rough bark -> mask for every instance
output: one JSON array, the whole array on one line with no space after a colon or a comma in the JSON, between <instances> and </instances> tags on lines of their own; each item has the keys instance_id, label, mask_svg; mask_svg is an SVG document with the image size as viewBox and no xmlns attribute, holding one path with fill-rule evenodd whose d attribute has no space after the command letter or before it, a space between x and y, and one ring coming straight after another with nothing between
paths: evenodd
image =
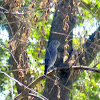
<instances>
[{"instance_id":1,"label":"rough bark","mask_svg":"<svg viewBox=\"0 0 100 100\"><path fill-rule=\"evenodd\" d=\"M61 1L62 2L58 1L58 5L56 7L55 13L52 24L49 40L49 42L56 39L57 40L59 40L61 44L59 48L58 49L60 56L57 60L54 66L57 67L69 67L75 65L84 65L88 66L93 60L96 56L96 55L99 51L99 46L98 48L99 43L100 33L100 28L98 28L99 31L94 32L89 38L86 43L82 46L83 50L84 51L80 50L80 49L75 52L73 52L72 44L72 40L73 36L72 29L74 28L75 24L75 15L71 14L74 13L75 11L73 12L73 9L75 9L75 5L73 5L73 0L63 0ZM76 78L79 74L78 71L72 72L69 71L69 72L56 75L58 78L59 76L58 80L55 76L50 77L47 79L46 80L44 92L44 96L45 96L50 100L69 100L69 95L70 91L69 90L64 88L65 87L59 86L56 82L58 82L67 87L70 89L71 89L73 83ZM67 22L69 26L68 30L65 31L63 28L64 28L64 24L63 23L67 14L69 17L69 22L67 19L66 23ZM63 64L63 59L65 55L66 57L66 51L68 52L68 59ZM70 45L68 46L70 47L66 50L65 47L66 44ZM71 60L76 61L73 63L69 63L73 61ZM55 80L55 81L54 83L51 79ZM74 60L73 58L74 55ZM71 9L70 7L71 5Z\"/></svg>"},{"instance_id":2,"label":"rough bark","mask_svg":"<svg viewBox=\"0 0 100 100\"><path fill-rule=\"evenodd\" d=\"M9 1L4 2L4 8L8 10L2 12L5 14L5 15L7 19L8 25L9 40L8 44L10 45L11 56L10 60L11 58L11 63L13 67L12 66L12 70L16 70L14 71L13 72L14 78L22 83L27 86L31 81L30 76L31 78L29 69L28 56L26 50L27 41L29 34L29 25L19 18L21 18L25 15L17 14L12 14L12 12L15 12L13 10L18 7L17 3L12 0L7 0ZM17 82L16 85L18 93L21 93L24 89L24 87L19 85ZM23 69L26 71L15 71L18 69ZM27 100L28 98L26 97L22 100ZM21 6L21 2L19 6L19 7Z\"/></svg>"},{"instance_id":3,"label":"rough bark","mask_svg":"<svg viewBox=\"0 0 100 100\"><path fill-rule=\"evenodd\" d=\"M100 46L99 48L100 42L100 27L98 27L98 29L93 33L91 33L93 34L89 36L89 38L83 46L83 52L77 56L79 56L79 61L80 65L84 65L88 66L95 58L97 54L100 50ZM84 58L84 59L83 60L83 58Z\"/></svg>"},{"instance_id":4,"label":"rough bark","mask_svg":"<svg viewBox=\"0 0 100 100\"><path fill-rule=\"evenodd\" d=\"M60 41L61 44L59 48L58 47L59 56L54 66L57 67L70 67L69 63L71 59L73 50L72 45L72 40L73 36L72 29L74 28L75 24L75 19L76 21L75 14L77 8L73 2L75 0L58 0L55 12L54 18L52 24L49 40L49 42L56 39L56 40ZM25 62L27 62L27 55L25 55L25 52L21 52L25 50L26 44L27 43L20 43L21 38L22 40L22 35L24 32L24 28L28 28L28 25L25 23L19 20L19 17L21 17L21 14L20 16L18 15L14 16L14 15L10 13L6 14L6 15L9 25L8 29L9 31L10 42L14 42L16 39L16 47L13 51L11 45L12 54L11 58L12 60L13 70L14 70L18 69L18 65L21 65L20 69L24 69L24 67L22 66L26 65ZM69 79L70 73L70 71L67 72L55 75L57 76L57 77L53 76L46 79L46 82L44 92L44 96L45 96L50 100L58 100L59 97L59 100L68 100L69 98L69 96L70 90L72 86L74 78L72 76L72 79ZM71 64L76 66L79 60L79 64L82 65L89 65L92 61L96 55L99 51L99 47L98 47L100 40L99 42L100 34L100 26L98 29L99 31L94 32L83 46L84 50L84 52L79 50L76 52L80 51L82 53L78 53L78 61L76 60L76 63ZM20 72L14 71L16 72L13 72L15 78L23 83L23 84L28 85L30 82L30 75L29 70L27 74ZM23 87L16 83L18 93L20 93L25 90L24 89ZM10 2L5 4L5 8L9 10L12 8L8 6L12 3ZM24 76L20 80L19 75L21 73L23 73ZM64 56L68 56L68 59L63 62ZM64 87L59 85L57 82L69 88L69 89L67 89ZM22 59L21 63L19 57L21 56L22 53ZM66 43L69 48L66 49L65 47ZM77 74L75 72L75 79ZM22 99L25 100L27 100L27 98ZM26 37L28 38L28 34L25 35L27 35ZM20 35L16 33L18 33L19 31ZM55 82L53 81L52 80L52 79L56 81ZM73 55L75 56L75 52ZM30 66L26 67L27 68ZM10 1L12 0L8 0ZM65 26L65 30L64 28ZM58 79L56 78L58 77ZM82 59L83 58L85 59Z\"/></svg>"},{"instance_id":5,"label":"rough bark","mask_svg":"<svg viewBox=\"0 0 100 100\"><path fill-rule=\"evenodd\" d=\"M72 45L72 40L73 36L72 29L74 28L75 24L75 17L73 9L75 8L75 5L73 5L73 0L58 0L54 16L53 20L50 34L49 38L49 42L53 40L57 40L60 41L61 44L59 48L58 47L58 51L60 56L57 60L54 66L59 67L65 67L66 64L66 67L69 67L68 61L70 58L70 56L73 50ZM59 97L59 100L67 100L69 99L69 95L70 91L63 87L58 85L51 80L52 79L53 79L68 87L70 89L71 89L72 83L72 81L69 81L67 82L68 77L70 74L69 70L67 73L58 74L57 77L61 78L60 79L56 79L54 76L50 77L51 79L47 79L46 78L46 82L44 92L44 96L45 96L50 100L58 100ZM66 55L66 51L67 51L67 54L69 54L68 58L65 62L64 64L63 61L64 56L68 56ZM64 47L66 44L70 47L66 50L63 49L65 48ZM66 30L64 30L65 24L66 22ZM68 19L65 18L68 17ZM60 91L60 95L59 93Z\"/></svg>"}]
</instances>

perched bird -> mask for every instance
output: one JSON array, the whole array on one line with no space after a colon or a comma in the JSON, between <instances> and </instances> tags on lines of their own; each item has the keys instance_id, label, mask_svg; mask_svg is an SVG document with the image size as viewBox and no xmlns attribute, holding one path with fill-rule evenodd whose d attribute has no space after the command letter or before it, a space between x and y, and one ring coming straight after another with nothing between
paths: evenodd
<instances>
[{"instance_id":1,"label":"perched bird","mask_svg":"<svg viewBox=\"0 0 100 100\"><path fill-rule=\"evenodd\" d=\"M45 58L45 70L44 74L46 74L51 67L53 67L54 64L57 58L57 48L59 47L60 43L58 40L52 40L49 44L49 45L46 51Z\"/></svg>"}]
</instances>

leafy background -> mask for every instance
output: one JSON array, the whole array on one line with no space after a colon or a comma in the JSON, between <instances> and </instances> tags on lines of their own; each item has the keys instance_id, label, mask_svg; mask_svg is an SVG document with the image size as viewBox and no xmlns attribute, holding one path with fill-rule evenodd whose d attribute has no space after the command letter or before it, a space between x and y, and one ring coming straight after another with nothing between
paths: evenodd
<instances>
[{"instance_id":1,"label":"leafy background","mask_svg":"<svg viewBox=\"0 0 100 100\"><path fill-rule=\"evenodd\" d=\"M29 39L29 43L27 46L28 55L30 59L30 70L33 80L37 78L38 76L43 75L44 71L44 61L45 53L47 46L47 44L49 37L51 25L53 19L54 11L54 5L50 8L44 7L44 9L41 9L41 4L43 1L44 0L39 0L34 2L34 0L25 0L25 4L20 10L24 12L27 11L26 18L29 22L30 23L31 31ZM83 0L81 1L87 4L86 8L84 5L80 5L79 8L79 13L77 13L77 22L76 26L73 30L74 35L73 38L73 45L74 49L77 49L81 47L84 42L88 39L90 34L91 34L96 30L99 25L100 17L99 18L100 13L98 13L100 9L100 0ZM74 83L70 95L70 100L100 100L100 74L98 73L86 71L82 71L84 72L80 72L81 74ZM9 37L6 31L7 31L7 20L4 14L2 13L0 16L0 70L6 73L12 77L13 77L11 64L10 57L9 44L8 46ZM4 74L0 73L0 96L4 95L5 99L6 100L8 100L16 96L17 94L16 85L15 87L15 82L6 76ZM44 81L40 82L35 89L39 92L42 93L43 91ZM90 67L93 67L97 61L98 63L100 59L100 53L98 53L96 58L95 59L90 65ZM3 1L0 1L0 7L3 7ZM100 68L100 64L98 64L97 66L98 70ZM54 2L55 1L51 1L51 6Z\"/></svg>"}]
</instances>

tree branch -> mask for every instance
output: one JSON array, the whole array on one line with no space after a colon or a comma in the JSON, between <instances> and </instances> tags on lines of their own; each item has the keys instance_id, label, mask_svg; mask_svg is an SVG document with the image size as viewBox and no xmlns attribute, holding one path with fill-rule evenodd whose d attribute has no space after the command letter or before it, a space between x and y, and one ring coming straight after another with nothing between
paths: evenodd
<instances>
[{"instance_id":1,"label":"tree branch","mask_svg":"<svg viewBox=\"0 0 100 100\"><path fill-rule=\"evenodd\" d=\"M80 65L86 65L87 66L93 61L97 54L100 50L99 46L100 44L100 27L96 30L98 31L96 31L91 35L90 35L88 40L87 41L83 46L83 52L82 52L79 54L77 55L80 57L78 57Z\"/></svg>"},{"instance_id":2,"label":"tree branch","mask_svg":"<svg viewBox=\"0 0 100 100\"><path fill-rule=\"evenodd\" d=\"M85 3L84 1L80 1L80 2L79 6L89 11L92 15L98 19L99 19L100 7L97 9L96 6L97 8L97 4L93 4L95 5L95 8L93 9L91 9L91 4L92 6L91 2L90 4ZM94 15L97 14L98 16L98 17Z\"/></svg>"},{"instance_id":3,"label":"tree branch","mask_svg":"<svg viewBox=\"0 0 100 100\"><path fill-rule=\"evenodd\" d=\"M51 71L46 74L48 75L43 75L37 78L36 80L29 84L29 88L32 88L42 80L54 75L56 71L56 73L58 73L65 72L66 70L66 72L70 70L87 70L95 72L100 73L100 70L99 69L87 66L72 66L71 68L63 67L64 68L59 68L52 70ZM68 90L70 90L69 87ZM59 84L59 83L58 82L58 84Z\"/></svg>"},{"instance_id":4,"label":"tree branch","mask_svg":"<svg viewBox=\"0 0 100 100\"><path fill-rule=\"evenodd\" d=\"M40 83L40 81L42 81L44 79L49 78L53 81L56 81L50 78L50 76L52 76L56 73L54 72L58 73L65 72L66 71L67 73L70 69L70 71L73 70L86 70L95 72L100 73L100 70L96 68L85 66L73 66L69 68L66 67L62 68L56 68L58 69L54 68L56 69L50 71L50 72L47 73L47 75L43 75L39 77L31 83L29 84L28 88L33 88L37 85L36 84ZM22 99L24 97L23 92L19 94L16 98L18 99L18 98ZM67 89L70 90L70 89L58 82L58 85L62 86ZM24 90L24 92L29 92L29 89L25 89L27 90ZM23 95L23 96L22 97L22 95ZM16 99L15 98L15 100L16 100Z\"/></svg>"}]
</instances>

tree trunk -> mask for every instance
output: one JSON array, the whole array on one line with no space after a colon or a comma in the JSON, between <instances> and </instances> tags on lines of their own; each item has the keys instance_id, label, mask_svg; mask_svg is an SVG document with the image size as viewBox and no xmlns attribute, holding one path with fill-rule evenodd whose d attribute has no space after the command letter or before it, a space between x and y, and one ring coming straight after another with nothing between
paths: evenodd
<instances>
[{"instance_id":1,"label":"tree trunk","mask_svg":"<svg viewBox=\"0 0 100 100\"><path fill-rule=\"evenodd\" d=\"M74 65L75 66L80 65L84 65L88 66L93 60L96 56L99 51L99 47L98 46L100 42L99 40L100 36L100 26L97 30L97 31L92 34L87 41L82 47L84 49L80 49L76 51L73 51L72 42L73 35L72 30L73 29L75 25L75 21L76 19L75 14L77 10L77 2L74 0L58 0L56 8L55 13L52 24L49 40L49 42L53 40L57 40L60 41L61 44L59 48L58 47L58 51L60 55L60 56L57 60L54 66L55 67L70 67ZM72 87L72 85L74 81L79 74L78 71L69 71L67 72L63 72L59 74L55 74L55 76L50 77L46 79L45 87L44 92L44 96L45 96L50 100L69 100L69 94ZM57 82L58 82L63 85L58 85ZM66 48L67 45L67 50Z\"/></svg>"},{"instance_id":2,"label":"tree trunk","mask_svg":"<svg viewBox=\"0 0 100 100\"><path fill-rule=\"evenodd\" d=\"M59 54L60 56L57 60L54 66L57 67L69 67L68 61L69 61L71 55L73 50L72 45L72 40L73 36L72 29L74 28L75 24L75 18L76 18L74 13L76 12L73 9L77 6L73 5L73 0L58 0L56 8L55 13L52 24L49 40L49 42L53 40L57 40L60 41L61 44L59 48L58 49ZM65 72L62 73L57 75L58 78L59 76L59 79L55 78L55 76L50 77L50 80L49 78L47 79L46 80L44 92L44 96L45 96L50 100L58 100L59 97L59 100L67 100L69 99L70 88L71 90L72 84L72 80L69 80L67 83L68 78L70 74L69 70L68 72L65 73ZM56 82L55 84L56 81L62 84L63 86L58 86ZM67 49L63 47L66 45L70 47L66 50ZM66 58L67 55L68 59L65 60L65 63L64 61L64 57ZM51 79L55 80L54 83ZM69 88L69 89L64 88L66 87ZM65 87L63 87L64 85Z\"/></svg>"},{"instance_id":3,"label":"tree trunk","mask_svg":"<svg viewBox=\"0 0 100 100\"><path fill-rule=\"evenodd\" d=\"M23 84L27 86L31 81L31 80L30 76L31 77L29 68L28 55L26 49L27 41L28 43L29 31L30 31L29 26L26 22L25 24L25 19L23 19L24 15L19 13L16 13L18 9L17 8L17 7L21 8L19 7L23 4L21 3L17 5L17 2L14 2L14 0L7 0L9 1L5 1L4 4L5 6L4 7L9 11L4 11L4 13L7 19L8 23L9 40L8 44L10 45L11 59L11 64L13 65L12 70L13 68L13 72L14 78ZM20 84L16 83L16 86L19 94L20 93L24 90L24 87L19 85ZM28 100L28 98L26 97L22 100ZM15 13L12 13L13 12Z\"/></svg>"},{"instance_id":4,"label":"tree trunk","mask_svg":"<svg viewBox=\"0 0 100 100\"><path fill-rule=\"evenodd\" d=\"M76 19L77 8L77 4L76 0L58 0L57 3L57 5L55 9L55 12L53 20L50 34L49 38L49 42L53 40L57 40L60 41L61 44L58 49L59 55L56 62L54 66L57 67L70 67L73 65L89 65L93 60L96 56L96 55L99 51L99 49L97 45L99 45L100 41L99 42L100 34L100 28L99 26L98 31L94 32L83 46L84 51L78 50L75 53L73 50L72 44L73 34L72 29L74 28ZM6 0L8 1L4 2L5 8L9 10L8 11L7 13L4 12L8 22L9 40L8 44L10 45L11 55L13 70L14 78L22 83L27 86L31 81L30 77L31 77L29 70L29 65L27 53L25 48L26 48L28 36L29 36L29 30L30 32L29 25L25 22L27 21L23 19L24 15L20 14L14 14L10 13L15 11L13 10L19 10L17 9L13 9L19 7L24 3L20 3L20 5L14 2L14 0ZM63 72L59 74L56 73L54 76L50 77L49 76L46 80L44 92L44 96L45 96L50 100L69 100L69 94L73 84L74 80L77 76L78 75L77 71L72 72L68 71L69 72ZM20 92L24 91L24 87L19 85L17 82L16 84L18 92L18 93L22 93ZM22 100L27 100L28 98L26 97ZM77 60L75 56L77 56L78 59ZM75 60L75 62L73 63L71 62ZM74 55L74 60L73 58ZM21 71L19 70L22 69ZM60 83L59 85L57 84Z\"/></svg>"}]
</instances>

